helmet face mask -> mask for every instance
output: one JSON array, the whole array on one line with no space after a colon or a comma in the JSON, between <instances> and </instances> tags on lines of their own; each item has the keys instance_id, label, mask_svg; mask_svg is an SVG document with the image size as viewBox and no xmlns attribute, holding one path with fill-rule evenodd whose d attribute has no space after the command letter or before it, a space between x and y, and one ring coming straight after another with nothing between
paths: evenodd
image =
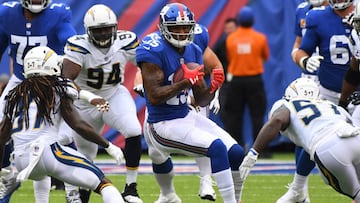
<instances>
[{"instance_id":1,"label":"helmet face mask","mask_svg":"<svg viewBox=\"0 0 360 203\"><path fill-rule=\"evenodd\" d=\"M159 29L163 37L172 45L179 48L183 47L193 42L194 38L194 30L195 24L194 15L185 5L178 3L172 3L167 5L161 10L160 14L160 18Z\"/></svg>"},{"instance_id":2,"label":"helmet face mask","mask_svg":"<svg viewBox=\"0 0 360 203\"><path fill-rule=\"evenodd\" d=\"M24 58L24 77L27 78L34 76L50 76L54 75L56 76L60 76L62 67L62 57L56 54L53 50L48 47L44 46L38 46L40 47L35 47L28 51Z\"/></svg>"},{"instance_id":3,"label":"helmet face mask","mask_svg":"<svg viewBox=\"0 0 360 203\"><path fill-rule=\"evenodd\" d=\"M40 1L32 0L21 0L21 3L23 7L33 13L38 13L42 11L48 7L51 2L51 0L38 0Z\"/></svg>"},{"instance_id":4,"label":"helmet face mask","mask_svg":"<svg viewBox=\"0 0 360 203\"><path fill-rule=\"evenodd\" d=\"M329 5L335 10L342 10L347 8L353 4L353 0L328 0Z\"/></svg>"},{"instance_id":5,"label":"helmet face mask","mask_svg":"<svg viewBox=\"0 0 360 203\"><path fill-rule=\"evenodd\" d=\"M89 41L97 47L102 48L109 48L113 43L116 38L117 28L117 20L116 16L110 8L102 4L98 4L91 7L87 12L84 17L84 26L89 38Z\"/></svg>"},{"instance_id":6,"label":"helmet face mask","mask_svg":"<svg viewBox=\"0 0 360 203\"><path fill-rule=\"evenodd\" d=\"M358 32L356 33L360 33L360 3L358 3L355 8L353 20L353 25L354 29Z\"/></svg>"},{"instance_id":7,"label":"helmet face mask","mask_svg":"<svg viewBox=\"0 0 360 203\"><path fill-rule=\"evenodd\" d=\"M284 99L289 100L296 98L313 99L317 99L319 96L319 88L317 84L312 80L307 78L299 78L295 80L286 88L284 96Z\"/></svg>"}]
</instances>

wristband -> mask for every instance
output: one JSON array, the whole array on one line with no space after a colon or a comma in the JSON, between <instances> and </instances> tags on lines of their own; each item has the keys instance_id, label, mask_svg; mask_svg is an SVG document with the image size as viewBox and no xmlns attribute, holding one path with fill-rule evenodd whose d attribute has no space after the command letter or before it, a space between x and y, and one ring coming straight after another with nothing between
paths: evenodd
<instances>
[{"instance_id":1,"label":"wristband","mask_svg":"<svg viewBox=\"0 0 360 203\"><path fill-rule=\"evenodd\" d=\"M79 99L81 99L89 102L89 103L94 99L101 99L103 98L99 96L92 93L92 92L85 90L80 90L79 95Z\"/></svg>"},{"instance_id":2,"label":"wristband","mask_svg":"<svg viewBox=\"0 0 360 203\"><path fill-rule=\"evenodd\" d=\"M250 147L249 152L251 152L253 155L257 156L258 154L258 153L255 149L251 148Z\"/></svg>"},{"instance_id":3,"label":"wristband","mask_svg":"<svg viewBox=\"0 0 360 203\"><path fill-rule=\"evenodd\" d=\"M299 62L299 66L305 70L306 70L306 64L309 58L308 56L303 56L305 57L300 58Z\"/></svg>"}]
</instances>

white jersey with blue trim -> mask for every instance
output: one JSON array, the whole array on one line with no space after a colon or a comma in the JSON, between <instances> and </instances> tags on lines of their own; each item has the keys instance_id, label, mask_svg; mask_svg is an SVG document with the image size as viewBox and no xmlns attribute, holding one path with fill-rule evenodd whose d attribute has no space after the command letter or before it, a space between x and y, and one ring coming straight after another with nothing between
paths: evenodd
<instances>
[{"instance_id":1,"label":"white jersey with blue trim","mask_svg":"<svg viewBox=\"0 0 360 203\"><path fill-rule=\"evenodd\" d=\"M51 111L50 114L52 119L53 125L49 123L45 122L38 117L38 111L36 103L33 101L30 103L28 112L29 114L29 128L26 128L24 117L24 114L21 112L14 112L15 117L14 115L12 134L14 145L18 146L30 143L36 139L41 137L43 141L49 144L56 142L58 139L58 133L60 125L63 120L59 110L60 100L59 96L56 96L55 101L55 112ZM61 81L63 81L66 86L66 93L70 98L75 100L78 96L78 92L76 86L69 80L62 80L62 78L57 78Z\"/></svg>"},{"instance_id":2,"label":"white jersey with blue trim","mask_svg":"<svg viewBox=\"0 0 360 203\"><path fill-rule=\"evenodd\" d=\"M141 63L144 62L155 64L161 68L164 74L164 78L163 85L172 85L174 73L180 68L182 60L185 63L194 62L199 64L203 64L201 49L195 43L191 43L185 47L184 53L182 55L162 37L157 31L144 37L136 51L136 60L139 67L141 67ZM177 95L169 99L165 103L158 105L151 105L146 95L146 89L145 92L145 96L148 113L148 117L147 121L150 123L155 123L161 121L185 117L188 113L189 109L188 108L187 100L189 89L187 89L182 91Z\"/></svg>"},{"instance_id":3,"label":"white jersey with blue trim","mask_svg":"<svg viewBox=\"0 0 360 203\"><path fill-rule=\"evenodd\" d=\"M317 46L319 49L319 55L323 56L324 60L321 61L318 73L320 84L327 89L340 93L342 86L342 82L349 65L351 57L351 53L349 47L349 42L348 38L352 28L349 26L342 23L342 18L336 14L330 6L323 7L318 7L310 10L306 17L306 31L303 37L299 48L303 50L310 55L316 51Z\"/></svg>"},{"instance_id":4,"label":"white jersey with blue trim","mask_svg":"<svg viewBox=\"0 0 360 203\"><path fill-rule=\"evenodd\" d=\"M353 125L349 123L351 120L351 116L342 108L326 100L311 100L298 98L288 101L284 99L278 100L272 107L269 114L270 119L275 110L283 106L287 108L290 112L290 124L281 134L288 137L293 142L297 145L303 147L310 155L312 157L316 148L319 144L331 139L335 136L337 136L336 132L340 133L348 129L354 129Z\"/></svg>"},{"instance_id":5,"label":"white jersey with blue trim","mask_svg":"<svg viewBox=\"0 0 360 203\"><path fill-rule=\"evenodd\" d=\"M118 31L117 36L113 44L105 54L102 50L94 46L89 40L87 34L70 37L65 48L65 58L81 66L81 71L75 80L75 82L81 89L88 90L106 99L110 98L116 91L115 86L123 82L124 78L125 66L129 61L135 64L135 60L136 48L139 43L138 39L135 33L128 31Z\"/></svg>"},{"instance_id":6,"label":"white jersey with blue trim","mask_svg":"<svg viewBox=\"0 0 360 203\"><path fill-rule=\"evenodd\" d=\"M31 21L27 21L25 17L22 5L17 0L12 2L5 2L0 7L0 54L3 54L8 46L10 49L10 55L14 60L14 73L16 77L22 80L24 79L23 72L23 59L26 53L32 48L36 46L47 46L54 50L58 54L62 55L66 40L70 37L76 34L75 30L71 23L71 11L69 6L61 3L54 3L49 5L46 9L41 12Z\"/></svg>"}]
</instances>

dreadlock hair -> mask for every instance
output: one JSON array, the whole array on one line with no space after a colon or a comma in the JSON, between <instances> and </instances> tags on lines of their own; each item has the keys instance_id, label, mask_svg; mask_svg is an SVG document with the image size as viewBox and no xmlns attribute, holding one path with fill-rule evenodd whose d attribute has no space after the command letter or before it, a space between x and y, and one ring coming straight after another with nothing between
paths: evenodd
<instances>
[{"instance_id":1,"label":"dreadlock hair","mask_svg":"<svg viewBox=\"0 0 360 203\"><path fill-rule=\"evenodd\" d=\"M29 128L29 106L32 101L36 103L38 112L38 116L40 120L46 123L53 125L52 117L51 116L51 111L54 115L57 111L56 106L56 95L60 96L60 100L66 97L70 98L66 93L66 86L67 80L66 80L60 76L33 76L26 79L21 83L9 92L5 98L6 102L5 107L4 114L8 116L11 121L21 112L24 116L24 120L26 125L26 129ZM65 103L65 108L69 109L69 103Z\"/></svg>"}]
</instances>

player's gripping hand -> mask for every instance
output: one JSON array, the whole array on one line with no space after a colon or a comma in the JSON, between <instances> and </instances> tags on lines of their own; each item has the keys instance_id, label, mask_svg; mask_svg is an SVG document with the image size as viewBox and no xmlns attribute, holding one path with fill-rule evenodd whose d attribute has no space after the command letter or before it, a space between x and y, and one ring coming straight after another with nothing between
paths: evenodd
<instances>
[{"instance_id":1,"label":"player's gripping hand","mask_svg":"<svg viewBox=\"0 0 360 203\"><path fill-rule=\"evenodd\" d=\"M107 153L113 157L116 161L119 166L121 164L123 159L124 159L124 156L122 150L118 147L114 145L110 142L109 141L109 146L106 148L105 149Z\"/></svg>"},{"instance_id":2,"label":"player's gripping hand","mask_svg":"<svg viewBox=\"0 0 360 203\"><path fill-rule=\"evenodd\" d=\"M204 69L204 65L200 65L200 66L194 69L189 69L185 64L181 64L181 67L184 73L184 78L190 81L191 84L194 85L202 79L205 74L203 70Z\"/></svg>"},{"instance_id":3,"label":"player's gripping hand","mask_svg":"<svg viewBox=\"0 0 360 203\"><path fill-rule=\"evenodd\" d=\"M4 168L2 168L0 172L0 177L5 176L11 173L11 170Z\"/></svg>"},{"instance_id":4,"label":"player's gripping hand","mask_svg":"<svg viewBox=\"0 0 360 203\"><path fill-rule=\"evenodd\" d=\"M222 68L216 67L212 69L211 78L211 90L210 92L212 93L218 89L219 88L220 88L223 83L225 79L224 73Z\"/></svg>"},{"instance_id":5,"label":"player's gripping hand","mask_svg":"<svg viewBox=\"0 0 360 203\"><path fill-rule=\"evenodd\" d=\"M134 85L133 89L136 93L142 97L144 97L144 91L143 84L139 84L135 86Z\"/></svg>"},{"instance_id":6,"label":"player's gripping hand","mask_svg":"<svg viewBox=\"0 0 360 203\"><path fill-rule=\"evenodd\" d=\"M360 103L360 91L356 91L354 92L349 96L347 100L353 104L354 105L359 105Z\"/></svg>"},{"instance_id":7,"label":"player's gripping hand","mask_svg":"<svg viewBox=\"0 0 360 203\"><path fill-rule=\"evenodd\" d=\"M220 89L216 90L214 98L212 100L209 105L209 109L212 110L214 111L212 112L216 115L219 111L220 109L220 105L218 97L219 97L219 90Z\"/></svg>"},{"instance_id":8,"label":"player's gripping hand","mask_svg":"<svg viewBox=\"0 0 360 203\"><path fill-rule=\"evenodd\" d=\"M360 37L358 33L355 29L352 29L351 33L349 37L349 47L352 54L356 59L360 59Z\"/></svg>"},{"instance_id":9,"label":"player's gripping hand","mask_svg":"<svg viewBox=\"0 0 360 203\"><path fill-rule=\"evenodd\" d=\"M243 160L243 161L240 167L239 166L240 176L241 180L245 181L245 180L249 174L251 170L256 162L258 157L258 153L252 148L251 148L248 153Z\"/></svg>"},{"instance_id":10,"label":"player's gripping hand","mask_svg":"<svg viewBox=\"0 0 360 203\"><path fill-rule=\"evenodd\" d=\"M299 62L300 66L308 72L310 73L314 73L319 67L322 59L323 61L324 57L319 55L314 55L316 56L307 57L309 56L302 57Z\"/></svg>"}]
</instances>

